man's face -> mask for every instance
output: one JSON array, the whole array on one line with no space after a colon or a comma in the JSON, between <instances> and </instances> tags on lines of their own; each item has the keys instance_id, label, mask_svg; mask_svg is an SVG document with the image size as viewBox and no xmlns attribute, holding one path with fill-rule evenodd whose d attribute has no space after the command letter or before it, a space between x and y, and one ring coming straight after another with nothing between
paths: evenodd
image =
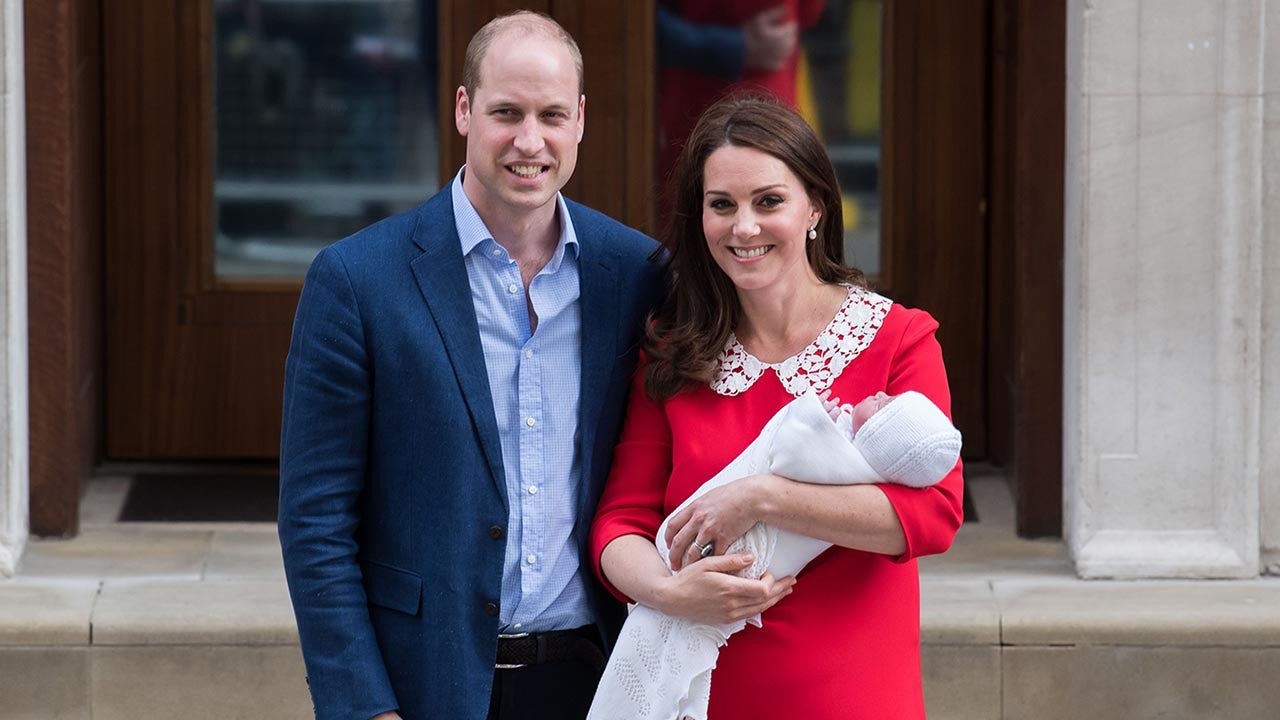
<instances>
[{"instance_id":1,"label":"man's face","mask_svg":"<svg viewBox=\"0 0 1280 720\"><path fill-rule=\"evenodd\" d=\"M482 215L490 212L517 219L546 206L570 178L576 165L577 147L583 135L585 98L578 93L579 83L573 61L565 45L557 40L508 32L497 36L480 64L479 81L471 98L462 86L456 93L455 118L458 132L467 138L465 190Z\"/></svg>"}]
</instances>

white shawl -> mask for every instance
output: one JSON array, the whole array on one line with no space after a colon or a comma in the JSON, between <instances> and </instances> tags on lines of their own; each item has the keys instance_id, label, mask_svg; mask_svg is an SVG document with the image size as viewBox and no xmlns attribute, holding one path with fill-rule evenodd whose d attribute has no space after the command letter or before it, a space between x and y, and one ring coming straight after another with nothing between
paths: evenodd
<instances>
[{"instance_id":1,"label":"white shawl","mask_svg":"<svg viewBox=\"0 0 1280 720\"><path fill-rule=\"evenodd\" d=\"M712 625L669 616L639 604L630 613L601 680L587 720L672 720L679 718L706 720L711 678L722 645L749 621ZM817 396L810 391L783 407L764 427L757 438L739 456L685 500L660 526L655 545L669 569L671 565L665 535L670 518L703 494L747 475L770 473L805 482L830 485L886 482L853 442L848 412L833 422ZM796 574L832 544L757 522L744 536L724 550L723 554L750 552L756 558L752 566L739 574L755 579L770 571L776 579ZM921 400L938 416L955 439L939 451L937 441L931 454L940 457L945 469L925 485L938 482L954 464L959 452L959 435L936 407L919 393L908 393L889 404L901 418L921 416ZM759 614L748 620L759 627ZM909 395L918 397L900 405Z\"/></svg>"}]
</instances>

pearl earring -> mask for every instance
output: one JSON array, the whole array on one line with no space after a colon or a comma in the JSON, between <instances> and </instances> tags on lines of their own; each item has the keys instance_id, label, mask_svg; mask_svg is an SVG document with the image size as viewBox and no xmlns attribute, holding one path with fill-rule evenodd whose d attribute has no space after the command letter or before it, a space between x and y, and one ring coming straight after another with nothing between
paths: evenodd
<instances>
[{"instance_id":1,"label":"pearl earring","mask_svg":"<svg viewBox=\"0 0 1280 720\"><path fill-rule=\"evenodd\" d=\"M807 235L810 240L816 239L817 235L816 229L816 225L811 227L808 231Z\"/></svg>"}]
</instances>

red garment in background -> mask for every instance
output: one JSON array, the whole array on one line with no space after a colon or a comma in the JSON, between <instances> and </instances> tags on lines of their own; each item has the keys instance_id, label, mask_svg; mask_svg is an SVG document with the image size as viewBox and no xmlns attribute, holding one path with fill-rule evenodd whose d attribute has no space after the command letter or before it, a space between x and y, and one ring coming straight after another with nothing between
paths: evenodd
<instances>
[{"instance_id":1,"label":"red garment in background","mask_svg":"<svg viewBox=\"0 0 1280 720\"><path fill-rule=\"evenodd\" d=\"M667 67L661 68L659 79L659 179L664 184L686 140L703 111L728 93L752 90L772 94L793 107L796 103L796 69L799 44L782 68L776 71L746 70L740 82L729 82L717 77L691 70ZM826 0L677 0L666 4L672 12L684 20L695 23L739 27L756 14L780 5L786 7L786 20L795 20L802 29L814 26L822 12Z\"/></svg>"},{"instance_id":2,"label":"red garment in background","mask_svg":"<svg viewBox=\"0 0 1280 720\"><path fill-rule=\"evenodd\" d=\"M800 718L807 720L921 720L925 717L919 641L919 584L916 557L946 551L962 521L962 477L960 462L938 485L920 490L893 484L879 485L890 501L904 529L908 549L900 558L836 547L815 558L799 575L792 594L764 613L762 628L750 626L733 636L722 650L712 678L709 720ZM721 396L705 385L682 393L663 403L652 402L643 392L643 364L633 382L625 425L590 535L591 558L599 575L602 549L619 536L637 534L652 540L663 518L742 452L774 414L793 399L771 369L738 396ZM927 313L893 305L871 344L833 381L832 395L853 403L880 390L896 395L907 390L919 390L950 417L950 396L934 321Z\"/></svg>"}]
</instances>

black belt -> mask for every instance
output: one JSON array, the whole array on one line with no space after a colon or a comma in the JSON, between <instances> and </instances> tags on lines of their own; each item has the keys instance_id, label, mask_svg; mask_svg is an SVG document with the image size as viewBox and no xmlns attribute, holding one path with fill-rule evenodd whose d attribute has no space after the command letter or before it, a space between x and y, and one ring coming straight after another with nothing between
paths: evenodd
<instances>
[{"instance_id":1,"label":"black belt","mask_svg":"<svg viewBox=\"0 0 1280 720\"><path fill-rule=\"evenodd\" d=\"M549 662L579 660L589 663L598 670L604 670L605 658L599 643L599 633L595 625L588 625L576 629L538 633L499 634L495 669L512 669Z\"/></svg>"}]
</instances>

